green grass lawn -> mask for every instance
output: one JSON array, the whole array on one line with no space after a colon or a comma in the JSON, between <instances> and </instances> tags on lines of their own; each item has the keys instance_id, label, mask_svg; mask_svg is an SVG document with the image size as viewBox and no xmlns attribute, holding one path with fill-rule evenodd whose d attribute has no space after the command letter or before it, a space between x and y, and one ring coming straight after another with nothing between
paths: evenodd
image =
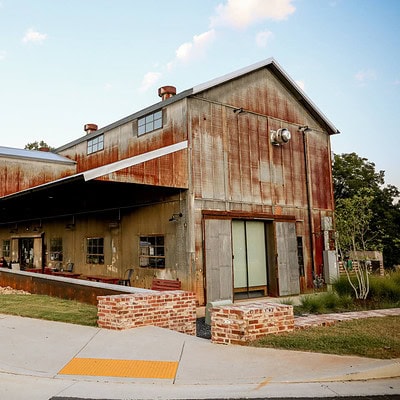
<instances>
[{"instance_id":1,"label":"green grass lawn","mask_svg":"<svg viewBox=\"0 0 400 400\"><path fill-rule=\"evenodd\" d=\"M250 343L251 346L266 347L344 355L356 355L375 358L400 358L400 317L383 317L381 318L370 318L338 323L332 326L326 327L310 328L289 333L268 336L256 342ZM91 326L97 326L97 307L73 301L48 296L34 295L6 294L8 295L0 295L0 313L17 315L27 317Z\"/></svg>"},{"instance_id":2,"label":"green grass lawn","mask_svg":"<svg viewBox=\"0 0 400 400\"><path fill-rule=\"evenodd\" d=\"M0 313L17 315L27 317L78 324L80 325L93 326L97 326L97 307L79 302L41 295L30 295L6 294L0 296Z\"/></svg>"},{"instance_id":3,"label":"green grass lawn","mask_svg":"<svg viewBox=\"0 0 400 400\"><path fill-rule=\"evenodd\" d=\"M396 358L400 358L400 316L388 317L368 318L343 322L339 322L332 326L324 327L309 328L304 330L296 330L291 333L285 333L273 335L269 335L257 341L250 343L251 346L316 352L331 354L346 355L356 355L365 357L385 359Z\"/></svg>"}]
</instances>

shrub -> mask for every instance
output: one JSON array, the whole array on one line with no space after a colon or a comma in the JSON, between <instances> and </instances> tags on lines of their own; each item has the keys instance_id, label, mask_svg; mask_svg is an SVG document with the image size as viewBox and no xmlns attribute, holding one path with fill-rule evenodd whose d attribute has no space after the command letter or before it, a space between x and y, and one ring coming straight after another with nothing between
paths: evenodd
<instances>
[{"instance_id":1,"label":"shrub","mask_svg":"<svg viewBox=\"0 0 400 400\"><path fill-rule=\"evenodd\" d=\"M310 295L303 297L300 302L300 310L306 313L318 314L326 311L324 303L321 299L323 295Z\"/></svg>"},{"instance_id":2,"label":"shrub","mask_svg":"<svg viewBox=\"0 0 400 400\"><path fill-rule=\"evenodd\" d=\"M347 276L343 275L333 282L332 287L333 285L333 289L340 297L345 296L349 296L354 297L354 291L349 282Z\"/></svg>"},{"instance_id":3,"label":"shrub","mask_svg":"<svg viewBox=\"0 0 400 400\"><path fill-rule=\"evenodd\" d=\"M374 302L381 302L396 303L400 302L400 273L392 273L383 277L381 276L371 276L370 283L370 299Z\"/></svg>"}]
</instances>

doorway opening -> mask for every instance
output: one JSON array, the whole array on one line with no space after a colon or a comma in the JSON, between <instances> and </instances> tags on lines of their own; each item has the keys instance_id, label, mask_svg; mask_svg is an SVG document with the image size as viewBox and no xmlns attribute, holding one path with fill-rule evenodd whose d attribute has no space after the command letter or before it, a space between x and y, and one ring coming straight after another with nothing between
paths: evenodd
<instances>
[{"instance_id":1,"label":"doorway opening","mask_svg":"<svg viewBox=\"0 0 400 400\"><path fill-rule=\"evenodd\" d=\"M267 296L268 292L268 239L268 232L267 225L272 225L272 223L262 221L232 220L232 227L233 277L233 284L234 300L262 297Z\"/></svg>"},{"instance_id":2,"label":"doorway opening","mask_svg":"<svg viewBox=\"0 0 400 400\"><path fill-rule=\"evenodd\" d=\"M34 267L34 239L32 238L20 238L18 242L19 256L19 260L21 269L30 268Z\"/></svg>"}]
</instances>

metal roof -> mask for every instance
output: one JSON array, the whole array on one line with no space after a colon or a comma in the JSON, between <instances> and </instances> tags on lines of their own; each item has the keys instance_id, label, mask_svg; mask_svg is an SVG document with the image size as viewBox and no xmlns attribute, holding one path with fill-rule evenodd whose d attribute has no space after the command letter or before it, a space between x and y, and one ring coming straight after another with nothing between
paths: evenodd
<instances>
[{"instance_id":1,"label":"metal roof","mask_svg":"<svg viewBox=\"0 0 400 400\"><path fill-rule=\"evenodd\" d=\"M151 160L169 154L188 148L188 142L186 140L135 156L134 156L111 163L72 175L60 178L56 180L45 183L32 187L1 197L0 200L14 198L22 196L26 194L47 189L75 181L82 181L87 182L108 174Z\"/></svg>"},{"instance_id":2,"label":"metal roof","mask_svg":"<svg viewBox=\"0 0 400 400\"><path fill-rule=\"evenodd\" d=\"M114 128L153 112L172 103L174 103L183 99L220 85L247 74L263 68L268 68L295 97L326 130L330 134L338 134L340 132L309 98L305 93L285 71L278 63L275 59L272 57L256 63L198 85L177 94L166 100L159 102L95 131L89 134L79 138L74 141L60 147L55 151L61 151L68 148L104 133Z\"/></svg>"},{"instance_id":3,"label":"metal roof","mask_svg":"<svg viewBox=\"0 0 400 400\"><path fill-rule=\"evenodd\" d=\"M68 164L74 165L76 162L66 157L57 154L52 152L32 150L20 149L5 147L0 145L0 157L14 158L19 159L24 159L38 161L42 161L47 163L51 162L55 163Z\"/></svg>"}]
</instances>

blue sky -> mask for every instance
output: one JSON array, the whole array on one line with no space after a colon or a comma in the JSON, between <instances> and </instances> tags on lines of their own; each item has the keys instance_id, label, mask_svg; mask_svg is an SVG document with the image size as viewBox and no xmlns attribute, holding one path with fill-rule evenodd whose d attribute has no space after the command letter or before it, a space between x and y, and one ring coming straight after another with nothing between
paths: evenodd
<instances>
[{"instance_id":1,"label":"blue sky","mask_svg":"<svg viewBox=\"0 0 400 400\"><path fill-rule=\"evenodd\" d=\"M385 181L400 188L400 133L398 121L400 114L400 0L394 0L177 0L159 1L111 0L0 0L0 145L21 148L30 142L43 140L53 147L58 147L82 136L84 123L95 123L102 127L159 101L157 88L164 85L175 85L178 92L273 56L342 133L331 138L334 153L355 152L376 164L377 170L385 170Z\"/></svg>"}]
</instances>

